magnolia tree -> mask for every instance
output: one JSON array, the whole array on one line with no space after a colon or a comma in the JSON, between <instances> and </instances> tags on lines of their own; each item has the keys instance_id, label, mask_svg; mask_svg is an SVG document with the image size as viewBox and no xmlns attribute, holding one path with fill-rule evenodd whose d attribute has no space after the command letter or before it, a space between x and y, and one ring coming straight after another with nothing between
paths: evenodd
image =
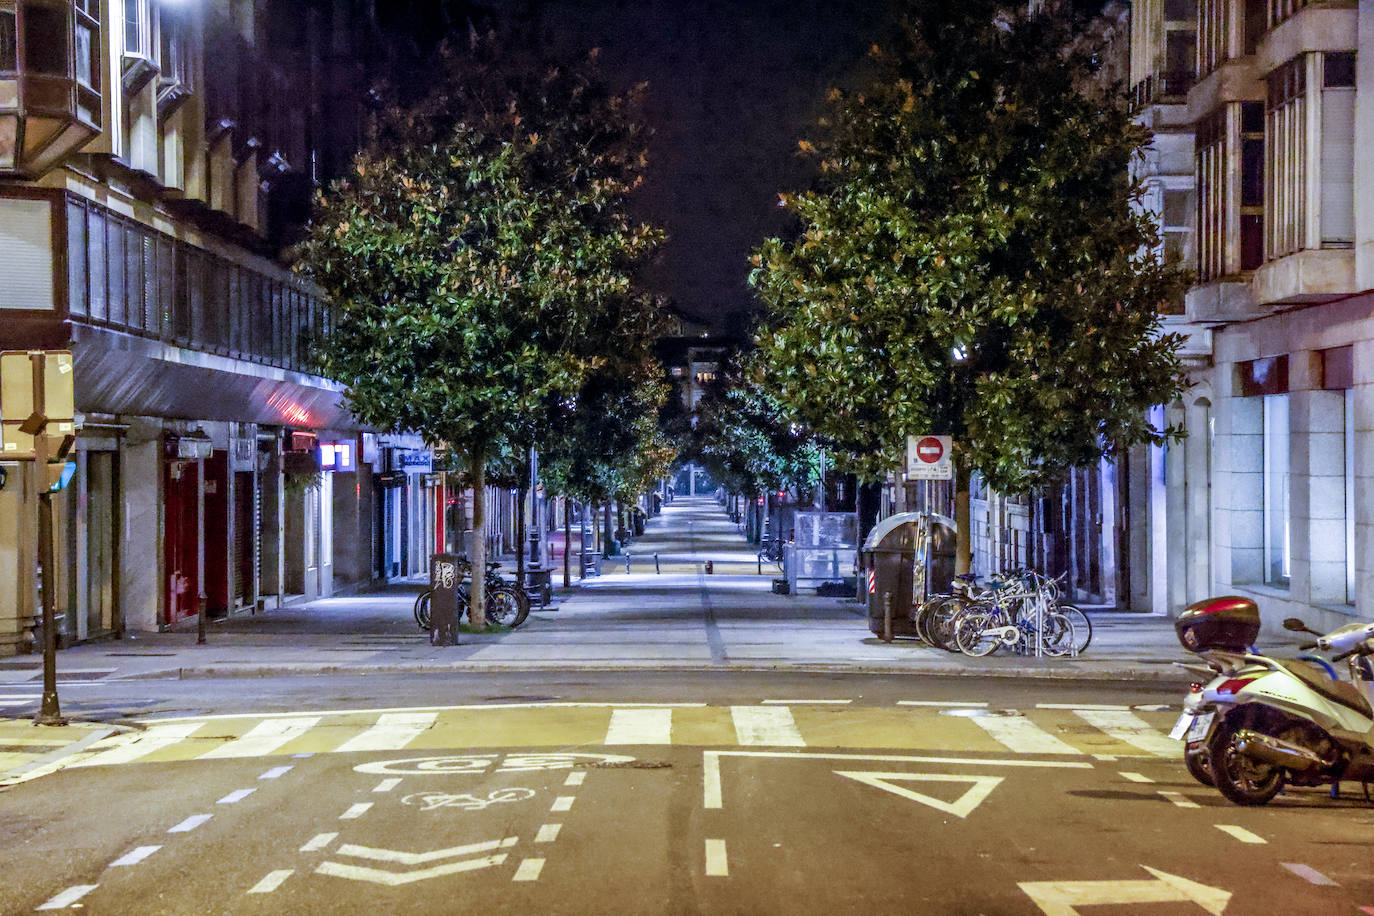
<instances>
[{"instance_id":1,"label":"magnolia tree","mask_svg":"<svg viewBox=\"0 0 1374 916\"><path fill-rule=\"evenodd\" d=\"M795 238L767 240L754 255L751 281L769 311L757 337L768 383L781 402L821 436L846 446L837 457L867 480L877 479L895 467L909 433L954 436L960 572L969 568L969 476L975 470L1001 493L1026 493L1072 467L1087 466L1132 444L1161 442L1179 431L1150 425L1147 408L1176 399L1183 386L1177 336L1161 333L1156 309L1179 294L1185 279L1161 263L1155 226L1135 205L1142 195L1128 168L1150 139L1130 117L1120 90L1096 82L1094 59L1072 17L1049 6L1034 15L991 0L936 3L906 0L903 24L890 46L873 48L871 78L859 91L832 90L816 136L799 144L819 169L813 188L780 196L799 224Z\"/></svg>"},{"instance_id":2,"label":"magnolia tree","mask_svg":"<svg viewBox=\"0 0 1374 916\"><path fill-rule=\"evenodd\" d=\"M600 83L593 58L572 67L535 60L486 40L441 56L422 99L382 110L349 176L322 193L302 256L303 271L323 288L335 306L333 330L321 343L320 369L344 384L347 401L357 420L379 429L420 432L458 452L474 493L471 624L485 627L484 487L488 463L505 454L521 454L549 401L572 397L622 343L607 332L607 313L614 315L619 333L640 333L650 320L629 306L633 269L661 241L661 231L631 219L625 203L645 169L645 132L637 116L643 86L621 95Z\"/></svg>"}]
</instances>

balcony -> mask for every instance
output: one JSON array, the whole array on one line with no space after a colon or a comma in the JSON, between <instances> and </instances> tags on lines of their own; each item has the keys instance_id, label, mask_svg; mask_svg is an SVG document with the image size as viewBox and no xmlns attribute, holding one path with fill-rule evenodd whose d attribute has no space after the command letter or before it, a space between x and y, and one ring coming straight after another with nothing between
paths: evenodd
<instances>
[{"instance_id":1,"label":"balcony","mask_svg":"<svg viewBox=\"0 0 1374 916\"><path fill-rule=\"evenodd\" d=\"M38 178L95 137L101 129L102 103L100 82L101 34L94 0L25 0L18 2L0 0L0 173L29 178Z\"/></svg>"},{"instance_id":2,"label":"balcony","mask_svg":"<svg viewBox=\"0 0 1374 916\"><path fill-rule=\"evenodd\" d=\"M1255 273L1253 279L1253 295L1257 304L1268 306L1317 304L1347 297L1359 289L1356 281L1355 252L1351 248L1304 249L1267 261Z\"/></svg>"},{"instance_id":3,"label":"balcony","mask_svg":"<svg viewBox=\"0 0 1374 916\"><path fill-rule=\"evenodd\" d=\"M1188 92L1196 81L1192 71L1184 71L1150 74L1136 84L1132 89L1131 111L1136 112L1152 105L1173 104L1185 104Z\"/></svg>"}]
</instances>

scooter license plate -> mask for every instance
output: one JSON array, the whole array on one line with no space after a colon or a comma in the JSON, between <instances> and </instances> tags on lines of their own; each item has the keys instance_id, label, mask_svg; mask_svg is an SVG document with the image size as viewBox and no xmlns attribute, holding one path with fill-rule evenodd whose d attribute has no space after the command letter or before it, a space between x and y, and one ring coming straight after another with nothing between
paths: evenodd
<instances>
[{"instance_id":1,"label":"scooter license plate","mask_svg":"<svg viewBox=\"0 0 1374 916\"><path fill-rule=\"evenodd\" d=\"M1212 711L1196 716L1193 721L1186 734L1185 741L1190 742L1200 741L1206 738L1215 714Z\"/></svg>"}]
</instances>

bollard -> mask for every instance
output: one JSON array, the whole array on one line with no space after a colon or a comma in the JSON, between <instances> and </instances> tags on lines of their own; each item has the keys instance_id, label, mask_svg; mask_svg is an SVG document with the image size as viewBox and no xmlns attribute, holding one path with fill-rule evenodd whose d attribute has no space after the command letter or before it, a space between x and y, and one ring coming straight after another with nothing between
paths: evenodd
<instances>
[{"instance_id":1,"label":"bollard","mask_svg":"<svg viewBox=\"0 0 1374 916\"><path fill-rule=\"evenodd\" d=\"M892 627L892 602L890 592L885 592L883 598L884 623L883 630L883 639L885 643L891 643L893 640Z\"/></svg>"},{"instance_id":2,"label":"bollard","mask_svg":"<svg viewBox=\"0 0 1374 916\"><path fill-rule=\"evenodd\" d=\"M627 550L625 553L625 561L626 573L629 574L631 570L630 566L631 560L630 552Z\"/></svg>"},{"instance_id":3,"label":"bollard","mask_svg":"<svg viewBox=\"0 0 1374 916\"><path fill-rule=\"evenodd\" d=\"M713 561L708 559L705 563L705 574L713 574Z\"/></svg>"},{"instance_id":4,"label":"bollard","mask_svg":"<svg viewBox=\"0 0 1374 916\"><path fill-rule=\"evenodd\" d=\"M654 555L656 574L661 574L661 570L659 562L659 557L656 552Z\"/></svg>"}]
</instances>

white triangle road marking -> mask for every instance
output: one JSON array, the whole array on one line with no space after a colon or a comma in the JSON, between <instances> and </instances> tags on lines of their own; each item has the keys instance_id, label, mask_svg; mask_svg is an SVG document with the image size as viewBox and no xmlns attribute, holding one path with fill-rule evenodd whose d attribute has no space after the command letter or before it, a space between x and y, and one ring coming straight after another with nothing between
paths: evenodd
<instances>
[{"instance_id":1,"label":"white triangle road marking","mask_svg":"<svg viewBox=\"0 0 1374 916\"><path fill-rule=\"evenodd\" d=\"M1002 782L1005 777L997 776L901 773L836 770L836 774L886 791L960 818L965 818L985 800L996 786ZM959 783L970 783L969 788L957 799L951 802L936 798L893 783L912 781Z\"/></svg>"}]
</instances>

